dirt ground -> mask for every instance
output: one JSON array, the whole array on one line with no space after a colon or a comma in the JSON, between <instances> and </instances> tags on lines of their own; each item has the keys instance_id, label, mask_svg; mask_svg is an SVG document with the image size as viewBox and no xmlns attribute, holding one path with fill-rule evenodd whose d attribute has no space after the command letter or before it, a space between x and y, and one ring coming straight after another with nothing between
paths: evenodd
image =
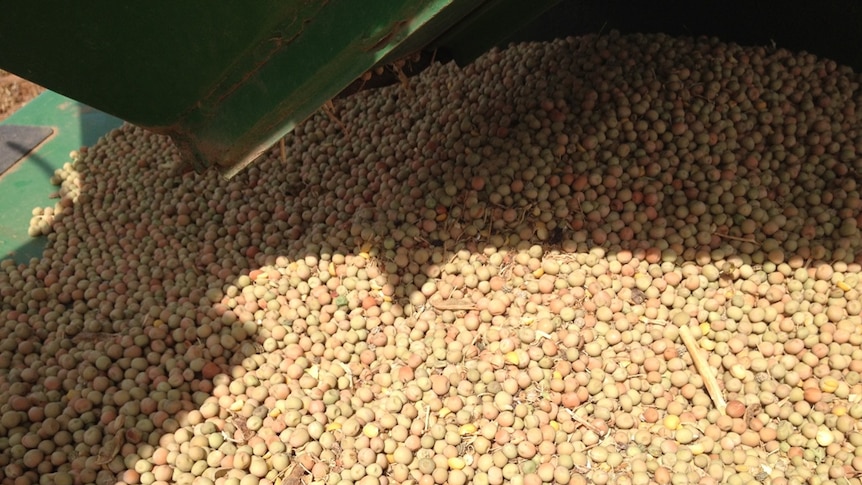
<instances>
[{"instance_id":1,"label":"dirt ground","mask_svg":"<svg viewBox=\"0 0 862 485\"><path fill-rule=\"evenodd\" d=\"M0 122L10 116L21 107L45 90L42 87L5 71L0 70Z\"/></svg>"}]
</instances>

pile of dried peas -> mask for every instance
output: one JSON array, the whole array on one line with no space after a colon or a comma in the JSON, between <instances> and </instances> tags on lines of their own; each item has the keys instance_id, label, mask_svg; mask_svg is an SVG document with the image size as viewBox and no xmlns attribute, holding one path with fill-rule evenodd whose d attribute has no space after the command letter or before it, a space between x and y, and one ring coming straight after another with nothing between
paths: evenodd
<instances>
[{"instance_id":1,"label":"pile of dried peas","mask_svg":"<svg viewBox=\"0 0 862 485\"><path fill-rule=\"evenodd\" d=\"M859 174L862 169L862 124L856 112L860 75L811 54L723 43L715 39L610 33L493 50L468 66L435 65L409 83L366 92L336 102L334 113L318 113L285 138L286 158L277 149L229 182L214 173L175 175L178 156L168 139L129 125L113 131L55 174L61 197L56 207L35 210L30 233L49 239L43 258L23 265L0 263L0 483L199 484L347 484L862 483L862 325Z\"/></svg>"}]
</instances>

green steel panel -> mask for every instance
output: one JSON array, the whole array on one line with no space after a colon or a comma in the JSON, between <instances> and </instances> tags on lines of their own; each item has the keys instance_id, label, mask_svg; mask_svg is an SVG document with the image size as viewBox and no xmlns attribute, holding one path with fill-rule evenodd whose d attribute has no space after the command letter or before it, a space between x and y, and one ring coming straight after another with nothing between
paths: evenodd
<instances>
[{"instance_id":1,"label":"green steel panel","mask_svg":"<svg viewBox=\"0 0 862 485\"><path fill-rule=\"evenodd\" d=\"M214 165L228 177L246 165L295 126L428 23L441 32L482 4L482 0L368 0L216 2L193 1L185 2L132 3L102 0L83 3L41 1L11 3L0 18L0 67L132 123L172 136L187 160L198 171Z\"/></svg>"},{"instance_id":2,"label":"green steel panel","mask_svg":"<svg viewBox=\"0 0 862 485\"><path fill-rule=\"evenodd\" d=\"M0 177L0 256L0 260L11 258L20 263L25 263L31 258L41 257L46 241L44 237L33 238L27 234L33 207L53 207L57 201L50 196L59 189L49 182L55 171L70 161L70 152L84 146L91 146L103 135L122 124L121 120L53 92L46 91L6 119L0 125L14 124L47 127L53 130L52 135Z\"/></svg>"}]
</instances>

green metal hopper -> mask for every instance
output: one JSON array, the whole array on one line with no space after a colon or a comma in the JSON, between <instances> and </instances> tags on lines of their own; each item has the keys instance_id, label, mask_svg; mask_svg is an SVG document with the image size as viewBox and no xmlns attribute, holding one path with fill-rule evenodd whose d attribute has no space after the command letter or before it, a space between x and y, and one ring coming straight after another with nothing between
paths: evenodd
<instances>
[{"instance_id":1,"label":"green metal hopper","mask_svg":"<svg viewBox=\"0 0 862 485\"><path fill-rule=\"evenodd\" d=\"M18 2L0 17L0 67L134 124L171 136L189 166L200 172L213 166L230 178L365 72L421 50L445 50L458 61L469 61L559 1L479 0L387 0L267 1L138 3L99 1L81 4L61 2Z\"/></svg>"}]
</instances>

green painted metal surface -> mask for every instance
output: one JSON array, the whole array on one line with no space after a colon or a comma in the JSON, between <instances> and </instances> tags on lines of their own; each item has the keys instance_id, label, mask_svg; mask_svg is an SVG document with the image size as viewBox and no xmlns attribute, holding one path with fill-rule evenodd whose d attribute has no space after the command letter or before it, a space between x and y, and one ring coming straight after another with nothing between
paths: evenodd
<instances>
[{"instance_id":1,"label":"green painted metal surface","mask_svg":"<svg viewBox=\"0 0 862 485\"><path fill-rule=\"evenodd\" d=\"M188 161L199 171L214 165L228 176L245 165L426 24L440 18L436 29L442 30L481 4L481 0L398 0L262 1L248 2L203 2L137 3L98 1L81 4L54 2L19 2L0 18L0 67L133 123L172 136Z\"/></svg>"},{"instance_id":2,"label":"green painted metal surface","mask_svg":"<svg viewBox=\"0 0 862 485\"><path fill-rule=\"evenodd\" d=\"M0 67L137 125L171 136L188 164L199 172L213 166L231 177L369 69L399 59L429 46L458 52L462 62L482 52L559 0L528 2L517 0L273 0L206 2L202 0L164 3L137 3L97 0L84 3L50 2L15 2L0 17ZM449 31L455 46L435 41Z\"/></svg>"},{"instance_id":3,"label":"green painted metal surface","mask_svg":"<svg viewBox=\"0 0 862 485\"><path fill-rule=\"evenodd\" d=\"M19 262L25 262L34 257L40 257L44 248L45 237L33 238L27 234L33 207L53 207L57 201L49 196L59 188L50 184L50 179L54 172L70 160L70 152L84 146L93 145L101 136L122 124L121 120L53 92L46 91L19 110L0 124L52 127L53 134L0 177L0 257L0 261L10 257Z\"/></svg>"},{"instance_id":4,"label":"green painted metal surface","mask_svg":"<svg viewBox=\"0 0 862 485\"><path fill-rule=\"evenodd\" d=\"M377 1L363 2L361 9L353 2L326 5L334 8L314 12L301 21L291 17L288 26L279 26L286 33L265 40L249 55L242 56L229 75L204 101L204 109L191 111L185 118L179 130L167 130L185 153L191 152L194 160L226 160L224 173L229 177L250 162L360 75L378 62L419 28L455 5L463 9L479 2L457 1L410 2ZM243 126L236 126L242 120L249 121ZM204 138L208 143L197 143Z\"/></svg>"}]
</instances>

